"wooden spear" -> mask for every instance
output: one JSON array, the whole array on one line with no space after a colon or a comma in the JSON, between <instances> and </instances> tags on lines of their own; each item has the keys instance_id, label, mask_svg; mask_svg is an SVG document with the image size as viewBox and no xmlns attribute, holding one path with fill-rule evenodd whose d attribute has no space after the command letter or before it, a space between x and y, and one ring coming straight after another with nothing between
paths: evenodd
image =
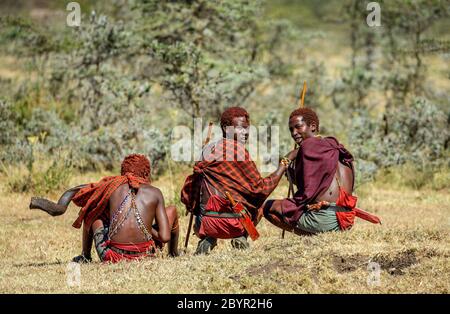
<instances>
[{"instance_id":1,"label":"wooden spear","mask_svg":"<svg viewBox=\"0 0 450 314\"><path fill-rule=\"evenodd\" d=\"M305 96L307 89L307 85L306 81L304 81L302 90L300 94L299 103L299 108L304 108L304 102ZM292 179L290 176L289 172L287 172L288 179L289 183L288 194L288 198L290 198L291 194L293 198L294 192L292 180ZM282 235L282 239L284 239L285 235L285 231L283 228ZM294 149L298 147L297 146L295 143L294 148Z\"/></svg>"}]
</instances>

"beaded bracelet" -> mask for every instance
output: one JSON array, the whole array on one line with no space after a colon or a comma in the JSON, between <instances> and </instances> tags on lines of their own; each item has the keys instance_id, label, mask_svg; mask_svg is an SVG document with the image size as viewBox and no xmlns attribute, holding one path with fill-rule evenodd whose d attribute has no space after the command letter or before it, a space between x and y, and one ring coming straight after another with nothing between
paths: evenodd
<instances>
[{"instance_id":1,"label":"beaded bracelet","mask_svg":"<svg viewBox=\"0 0 450 314\"><path fill-rule=\"evenodd\" d=\"M286 167L288 167L291 161L291 160L286 157L283 157L280 161L280 163L284 165Z\"/></svg>"}]
</instances>

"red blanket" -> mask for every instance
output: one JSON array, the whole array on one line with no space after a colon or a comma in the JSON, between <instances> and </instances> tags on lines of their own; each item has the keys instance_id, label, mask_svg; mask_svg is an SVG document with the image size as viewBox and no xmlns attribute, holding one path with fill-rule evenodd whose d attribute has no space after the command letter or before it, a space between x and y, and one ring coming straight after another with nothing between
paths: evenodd
<instances>
[{"instance_id":1,"label":"red blanket","mask_svg":"<svg viewBox=\"0 0 450 314\"><path fill-rule=\"evenodd\" d=\"M126 183L133 188L139 188L140 184L149 184L149 181L140 177L137 177L127 172L124 176L113 176L107 177L96 183L92 183L77 192L77 193L72 200L76 205L82 207L77 218L73 224L73 227L80 228L83 222L87 228L90 228L93 222L101 215L102 215L105 211L109 218L109 210L108 206L109 200L113 192L121 185Z\"/></svg>"},{"instance_id":2,"label":"red blanket","mask_svg":"<svg viewBox=\"0 0 450 314\"><path fill-rule=\"evenodd\" d=\"M252 214L262 205L265 200L276 187L277 183L272 176L262 178L255 164L250 158L250 156L244 145L236 141L226 139L222 139L215 143L208 145L203 152L203 160L195 164L193 174L187 178L181 192L181 201L185 204L188 211L192 211L198 206L200 190L200 182L202 175L205 180L220 193L223 198L225 197L225 190L229 192L237 202L241 202Z\"/></svg>"},{"instance_id":3,"label":"red blanket","mask_svg":"<svg viewBox=\"0 0 450 314\"><path fill-rule=\"evenodd\" d=\"M239 237L245 234L245 230L238 218L216 218L212 217L204 216L201 222L199 233L200 238L203 238L207 236L212 237L218 239L229 239Z\"/></svg>"}]
</instances>

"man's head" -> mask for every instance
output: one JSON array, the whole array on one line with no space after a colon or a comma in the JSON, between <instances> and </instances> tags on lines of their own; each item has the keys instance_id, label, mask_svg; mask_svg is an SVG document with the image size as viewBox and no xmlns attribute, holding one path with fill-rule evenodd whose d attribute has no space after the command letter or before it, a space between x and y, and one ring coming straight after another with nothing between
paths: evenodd
<instances>
[{"instance_id":1,"label":"man's head","mask_svg":"<svg viewBox=\"0 0 450 314\"><path fill-rule=\"evenodd\" d=\"M250 121L248 112L244 109L240 107L230 107L225 110L222 114L221 119L221 126L223 134L223 137L233 138L238 141L245 144L248 138L249 132ZM232 129L228 132L231 134L227 134L227 129Z\"/></svg>"},{"instance_id":2,"label":"man's head","mask_svg":"<svg viewBox=\"0 0 450 314\"><path fill-rule=\"evenodd\" d=\"M121 167L121 175L125 175L127 173L131 173L136 176L146 179L150 180L150 171L151 171L149 159L145 156L141 154L133 154L126 156L122 162Z\"/></svg>"},{"instance_id":3,"label":"man's head","mask_svg":"<svg viewBox=\"0 0 450 314\"><path fill-rule=\"evenodd\" d=\"M289 121L289 128L292 137L296 143L300 145L303 140L307 138L315 136L319 131L319 120L317 115L312 109L308 108L302 108L295 110L290 114Z\"/></svg>"}]
</instances>

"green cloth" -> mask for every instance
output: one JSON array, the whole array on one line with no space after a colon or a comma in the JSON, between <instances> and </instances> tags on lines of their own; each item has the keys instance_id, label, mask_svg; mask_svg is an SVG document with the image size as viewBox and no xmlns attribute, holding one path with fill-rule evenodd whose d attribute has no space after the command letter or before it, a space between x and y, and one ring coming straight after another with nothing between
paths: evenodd
<instances>
[{"instance_id":1,"label":"green cloth","mask_svg":"<svg viewBox=\"0 0 450 314\"><path fill-rule=\"evenodd\" d=\"M346 211L346 209L337 206L333 204L328 207L322 209L318 211L305 211L300 217L297 223L297 227L302 230L311 233L318 233L332 231L339 231L340 229L338 221L336 215L336 211Z\"/></svg>"}]
</instances>

